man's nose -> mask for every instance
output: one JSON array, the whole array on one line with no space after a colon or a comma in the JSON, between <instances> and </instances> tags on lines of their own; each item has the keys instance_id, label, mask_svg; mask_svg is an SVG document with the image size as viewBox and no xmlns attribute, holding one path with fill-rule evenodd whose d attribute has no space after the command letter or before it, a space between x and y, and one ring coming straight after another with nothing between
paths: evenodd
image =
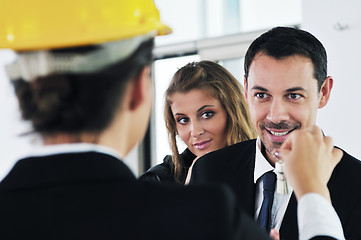
<instances>
[{"instance_id":1,"label":"man's nose","mask_svg":"<svg viewBox=\"0 0 361 240\"><path fill-rule=\"evenodd\" d=\"M269 111L267 116L267 120L277 124L283 121L289 120L289 114L288 112L286 103L280 99L273 99L272 103L271 103Z\"/></svg>"}]
</instances>

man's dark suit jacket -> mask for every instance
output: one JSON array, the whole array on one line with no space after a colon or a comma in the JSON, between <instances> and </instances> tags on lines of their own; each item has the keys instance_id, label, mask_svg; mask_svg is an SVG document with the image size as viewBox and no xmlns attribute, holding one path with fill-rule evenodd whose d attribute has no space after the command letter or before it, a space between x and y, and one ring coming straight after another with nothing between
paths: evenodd
<instances>
[{"instance_id":1,"label":"man's dark suit jacket","mask_svg":"<svg viewBox=\"0 0 361 240\"><path fill-rule=\"evenodd\" d=\"M95 152L84 152L28 158L18 161L11 171L0 184L0 239L125 239L164 239L168 240L177 239L268 239L251 220L237 208L233 193L226 187L212 186L171 187L163 185L152 185L138 182L133 174L120 160L109 155Z\"/></svg>"},{"instance_id":2,"label":"man's dark suit jacket","mask_svg":"<svg viewBox=\"0 0 361 240\"><path fill-rule=\"evenodd\" d=\"M256 139L242 142L241 142L208 154L198 159L193 166L191 184L200 183L221 183L230 186L234 191L238 200L250 217L254 217L255 207L255 194L254 173L255 163ZM361 162L343 151L343 157L332 173L328 186L330 192L332 203L341 221L346 239L361 239ZM297 208L297 201L295 195L292 194L280 228L280 235L281 239L298 239Z\"/></svg>"}]
</instances>

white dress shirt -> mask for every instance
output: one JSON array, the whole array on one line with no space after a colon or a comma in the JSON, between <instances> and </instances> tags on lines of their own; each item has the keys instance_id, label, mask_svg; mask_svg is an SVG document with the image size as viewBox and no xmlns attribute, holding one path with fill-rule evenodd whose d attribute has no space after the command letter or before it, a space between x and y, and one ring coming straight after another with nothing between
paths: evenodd
<instances>
[{"instance_id":1,"label":"white dress shirt","mask_svg":"<svg viewBox=\"0 0 361 240\"><path fill-rule=\"evenodd\" d=\"M304 240L309 239L316 236L329 236L341 240L345 239L342 227L341 222L336 212L332 206L325 198L318 194L314 193L309 193L302 196L298 203L298 214L297 212L298 220L299 234L299 239Z\"/></svg>"},{"instance_id":2,"label":"white dress shirt","mask_svg":"<svg viewBox=\"0 0 361 240\"><path fill-rule=\"evenodd\" d=\"M344 239L344 236L342 226L338 216L331 204L319 194L313 193L303 195L298 202L298 224L300 236L299 236L301 240L310 238L316 236L329 236L338 239ZM263 201L263 184L262 175L269 171L274 171L274 167L266 160L261 151L261 142L258 137L256 147L255 165L254 174L254 182L256 185L255 208L255 217L257 220ZM277 194L276 189L274 195L274 200L272 205L271 220L271 229L274 228L279 230L292 193L292 191L288 194L283 195Z\"/></svg>"}]
</instances>

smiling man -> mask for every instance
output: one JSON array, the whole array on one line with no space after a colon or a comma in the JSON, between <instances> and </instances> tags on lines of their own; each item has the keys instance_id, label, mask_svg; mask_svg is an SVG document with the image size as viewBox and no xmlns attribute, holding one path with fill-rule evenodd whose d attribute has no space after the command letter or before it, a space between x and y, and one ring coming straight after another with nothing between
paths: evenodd
<instances>
[{"instance_id":1,"label":"smiling man","mask_svg":"<svg viewBox=\"0 0 361 240\"><path fill-rule=\"evenodd\" d=\"M274 166L275 160L272 153L278 149L293 130L313 126L316 121L317 109L323 107L327 104L330 94L333 82L332 77L326 77L323 81L320 80L321 87L319 88L313 72L314 72L312 61L308 58L301 55L296 55L277 59L262 52L260 52L255 55L245 78L246 95L246 99L249 105L252 122L261 140L262 144L265 148L268 161Z\"/></svg>"},{"instance_id":2,"label":"smiling man","mask_svg":"<svg viewBox=\"0 0 361 240\"><path fill-rule=\"evenodd\" d=\"M252 123L258 134L258 139L242 142L211 153L204 156L197 161L193 168L191 183L221 183L229 185L235 191L238 198L250 216L252 216L265 227L267 231L273 228L279 229L281 239L298 239L299 235L297 224L297 211L297 202L294 193L282 195L278 194L275 185L274 167L277 160L274 153L280 150L281 146L295 129L306 129L316 124L317 110L327 105L333 85L333 78L327 75L327 57L326 52L321 42L308 32L294 28L282 27L277 27L261 35L250 46L246 54L244 63L245 73L244 81L246 100L249 106ZM361 239L361 192L356 189L361 189L361 162L343 151L343 157L334 170L328 184L332 202L341 220L346 239ZM264 195L264 185L271 186L270 199ZM266 202L270 203L268 213L264 216L264 210ZM271 181L266 180L266 175L271 176Z\"/></svg>"}]
</instances>

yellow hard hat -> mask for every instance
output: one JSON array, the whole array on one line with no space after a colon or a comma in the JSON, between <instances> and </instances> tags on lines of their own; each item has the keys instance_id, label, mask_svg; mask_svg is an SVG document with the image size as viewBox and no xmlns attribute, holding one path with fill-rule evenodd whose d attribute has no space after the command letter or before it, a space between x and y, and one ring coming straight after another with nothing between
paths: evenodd
<instances>
[{"instance_id":1,"label":"yellow hard hat","mask_svg":"<svg viewBox=\"0 0 361 240\"><path fill-rule=\"evenodd\" d=\"M0 48L8 48L17 51L27 51L43 49L51 49L96 44L129 38L148 33L155 30L159 36L171 33L171 29L160 22L159 13L152 0L0 0Z\"/></svg>"}]
</instances>

